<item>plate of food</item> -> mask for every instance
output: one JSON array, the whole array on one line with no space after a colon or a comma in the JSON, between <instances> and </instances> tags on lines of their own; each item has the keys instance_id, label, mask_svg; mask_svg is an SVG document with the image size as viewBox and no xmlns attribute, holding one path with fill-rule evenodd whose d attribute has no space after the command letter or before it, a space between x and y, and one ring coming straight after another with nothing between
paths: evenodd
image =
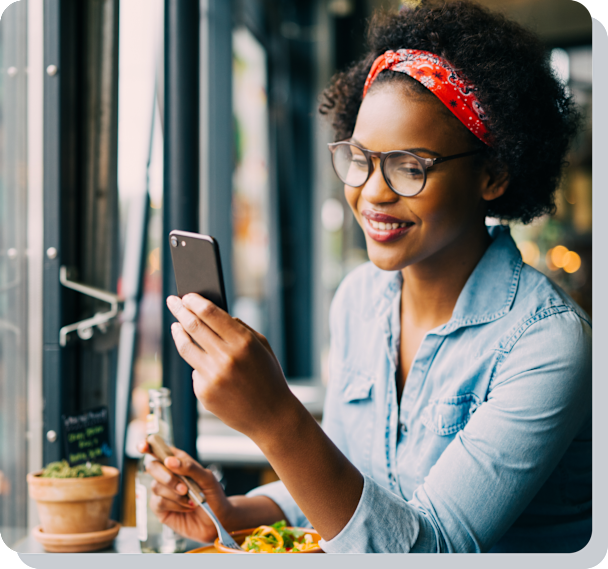
<instances>
[{"instance_id":1,"label":"plate of food","mask_svg":"<svg viewBox=\"0 0 608 569\"><path fill-rule=\"evenodd\" d=\"M213 546L208 546L194 550L188 553L324 553L318 543L322 537L312 529L287 526L285 519L268 526L264 525L254 528L235 531L230 533L236 541L245 551L237 551L224 546L216 539Z\"/></svg>"}]
</instances>

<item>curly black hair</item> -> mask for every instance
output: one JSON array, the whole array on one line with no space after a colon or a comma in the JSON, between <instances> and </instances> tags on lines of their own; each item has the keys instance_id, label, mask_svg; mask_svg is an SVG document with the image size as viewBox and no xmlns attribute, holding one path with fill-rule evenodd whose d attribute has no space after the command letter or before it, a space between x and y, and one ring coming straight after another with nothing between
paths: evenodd
<instances>
[{"instance_id":1,"label":"curly black hair","mask_svg":"<svg viewBox=\"0 0 608 569\"><path fill-rule=\"evenodd\" d=\"M496 167L508 169L509 185L504 195L488 203L487 215L507 221L511 220L526 223L555 210L554 197L560 179L569 145L579 127L581 118L565 85L556 78L551 67L548 51L538 37L518 24L471 2L460 1L447 3L429 0L414 8L402 9L397 13L379 12L371 19L367 34L369 50L366 56L346 70L336 74L321 97L320 112L331 116L337 140L349 138L352 134L361 102L364 83L374 60L385 51L405 48L429 51L441 56L462 73L476 88L476 93L488 117L487 126L493 138L492 147L484 151L485 158ZM378 82L397 80L418 83L402 73L383 71L378 78ZM415 91L430 93L420 84Z\"/></svg>"}]
</instances>

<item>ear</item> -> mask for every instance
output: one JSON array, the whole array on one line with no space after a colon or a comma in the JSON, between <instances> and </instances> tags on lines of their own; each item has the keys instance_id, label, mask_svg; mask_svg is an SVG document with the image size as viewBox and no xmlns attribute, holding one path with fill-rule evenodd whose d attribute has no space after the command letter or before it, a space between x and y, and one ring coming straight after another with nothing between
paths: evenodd
<instances>
[{"instance_id":1,"label":"ear","mask_svg":"<svg viewBox=\"0 0 608 569\"><path fill-rule=\"evenodd\" d=\"M509 184L509 174L507 169L494 164L487 164L485 170L484 183L482 187L481 196L485 201L491 201L503 195L507 189Z\"/></svg>"}]
</instances>

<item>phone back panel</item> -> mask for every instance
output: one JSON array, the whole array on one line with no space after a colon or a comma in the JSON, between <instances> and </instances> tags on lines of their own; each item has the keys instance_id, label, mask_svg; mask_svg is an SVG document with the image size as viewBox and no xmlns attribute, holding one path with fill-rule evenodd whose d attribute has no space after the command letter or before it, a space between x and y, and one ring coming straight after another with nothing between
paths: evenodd
<instances>
[{"instance_id":1,"label":"phone back panel","mask_svg":"<svg viewBox=\"0 0 608 569\"><path fill-rule=\"evenodd\" d=\"M174 235L178 240L177 247L170 246L178 294L180 298L189 293L196 293L208 299L221 308L227 311L223 278L218 244L213 238L185 232L172 231L169 238Z\"/></svg>"}]
</instances>

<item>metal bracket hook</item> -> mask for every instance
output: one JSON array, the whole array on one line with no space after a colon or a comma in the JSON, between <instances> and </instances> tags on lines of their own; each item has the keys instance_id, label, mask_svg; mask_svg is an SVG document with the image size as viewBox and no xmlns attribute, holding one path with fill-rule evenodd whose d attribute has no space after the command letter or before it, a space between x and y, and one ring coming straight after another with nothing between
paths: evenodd
<instances>
[{"instance_id":1,"label":"metal bracket hook","mask_svg":"<svg viewBox=\"0 0 608 569\"><path fill-rule=\"evenodd\" d=\"M107 329L106 325L109 321L118 316L120 301L118 295L103 290L95 287L71 281L67 277L67 268L64 266L60 266L60 282L66 287L77 291L88 296L101 300L110 304L110 310L106 312L100 312L91 317L75 323L65 326L60 329L60 335L59 340L60 346L65 347L67 343L67 335L72 332L76 331L79 337L84 340L90 339L93 335L93 329L96 325L103 333Z\"/></svg>"}]
</instances>

